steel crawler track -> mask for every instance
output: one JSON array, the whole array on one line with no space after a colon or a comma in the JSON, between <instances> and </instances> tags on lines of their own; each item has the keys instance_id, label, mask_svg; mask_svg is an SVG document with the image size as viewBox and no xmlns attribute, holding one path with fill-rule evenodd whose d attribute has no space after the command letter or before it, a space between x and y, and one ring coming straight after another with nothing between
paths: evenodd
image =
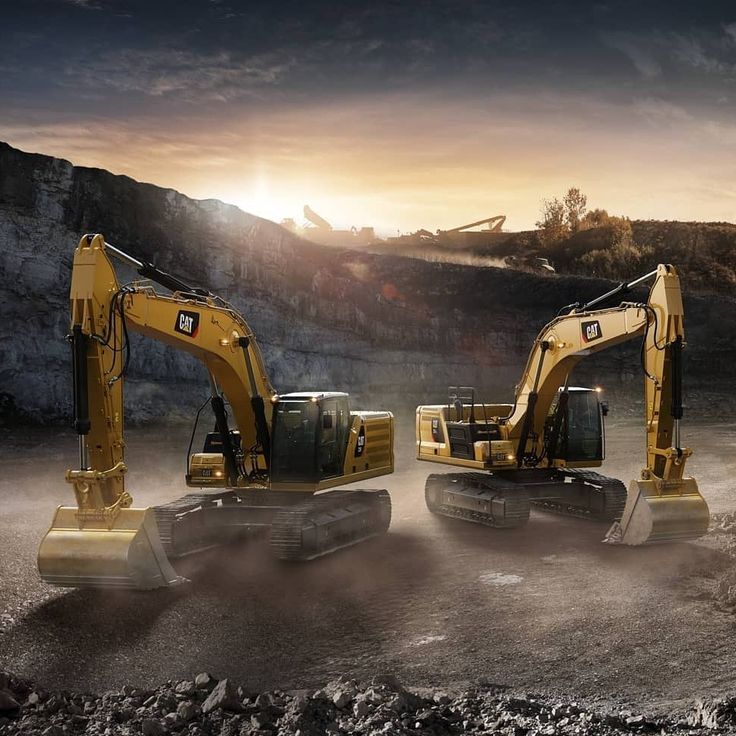
<instances>
[{"instance_id":1,"label":"steel crawler track","mask_svg":"<svg viewBox=\"0 0 736 736\"><path fill-rule=\"evenodd\" d=\"M293 492L258 490L241 493L228 490L220 492L193 493L166 504L154 508L160 539L167 557L174 559L224 544L254 530L271 529L271 548L278 559L307 560L322 556L386 532L391 521L391 503L387 490L332 491L316 495Z\"/></svg>"},{"instance_id":2,"label":"steel crawler track","mask_svg":"<svg viewBox=\"0 0 736 736\"><path fill-rule=\"evenodd\" d=\"M436 514L465 520L497 528L512 528L524 525L529 520L530 502L522 487L490 474L468 472L466 473L433 474L428 477L425 488L425 499L429 510Z\"/></svg>"},{"instance_id":3,"label":"steel crawler track","mask_svg":"<svg viewBox=\"0 0 736 736\"><path fill-rule=\"evenodd\" d=\"M571 478L574 483L583 483L589 490L589 502L586 506L549 498L545 499L532 500L533 505L541 510L562 515L599 521L612 522L621 519L625 507L627 496L627 491L625 486L620 480L602 475L596 472L582 469L565 469L558 472L564 477Z\"/></svg>"},{"instance_id":4,"label":"steel crawler track","mask_svg":"<svg viewBox=\"0 0 736 736\"><path fill-rule=\"evenodd\" d=\"M294 561L314 559L384 533L388 530L391 519L391 502L387 490L358 490L354 491L335 491L317 495L292 507L282 509L275 515L271 528L271 548L277 559Z\"/></svg>"},{"instance_id":5,"label":"steel crawler track","mask_svg":"<svg viewBox=\"0 0 736 736\"><path fill-rule=\"evenodd\" d=\"M191 534L183 535L177 533L176 523L186 514L209 505L213 505L220 501L228 501L237 502L237 495L231 491L225 491L221 493L192 493L160 506L154 508L160 539L168 558L174 558L215 545L211 540L208 544L205 538L193 539Z\"/></svg>"},{"instance_id":6,"label":"steel crawler track","mask_svg":"<svg viewBox=\"0 0 736 736\"><path fill-rule=\"evenodd\" d=\"M626 488L622 482L592 471L573 469L547 470L530 469L507 475L474 472L433 474L428 477L425 488L426 505L433 513L498 528L515 528L528 522L531 504L542 510L573 517L610 522L621 519L627 498Z\"/></svg>"}]
</instances>

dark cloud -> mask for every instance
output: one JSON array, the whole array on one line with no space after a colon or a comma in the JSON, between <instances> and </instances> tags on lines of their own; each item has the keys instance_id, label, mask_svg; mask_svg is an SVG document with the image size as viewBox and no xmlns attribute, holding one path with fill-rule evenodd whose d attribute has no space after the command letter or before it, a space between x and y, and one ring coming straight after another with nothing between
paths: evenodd
<instances>
[{"instance_id":1,"label":"dark cloud","mask_svg":"<svg viewBox=\"0 0 736 736\"><path fill-rule=\"evenodd\" d=\"M398 2L283 2L279 3L188 0L145 2L138 0L31 0L13 4L6 12L0 61L6 73L0 85L6 93L28 90L69 100L70 88L78 85L81 93L138 98L143 106L152 97L208 102L288 96L297 99L434 87L475 90L480 94L517 88L608 89L638 85L649 93L686 67L689 74L711 75L708 84L714 86L733 71L736 52L736 12L726 3L621 2L615 3L524 2L512 3L448 0L414 3Z\"/></svg>"},{"instance_id":2,"label":"dark cloud","mask_svg":"<svg viewBox=\"0 0 736 736\"><path fill-rule=\"evenodd\" d=\"M736 173L728 158L736 136L736 6L731 2L656 0L593 2L468 0L344 2L195 0L0 0L0 138L204 194L218 194L209 182L227 179L229 190L266 191L276 181L294 180L293 197L320 186L333 197L362 181L364 198L395 182L393 203L424 197L423 211L437 211L438 203L483 201L477 181L496 192L508 212L546 176L554 187L611 177L610 193L628 192L634 179L648 188L677 186L658 201L673 204L681 194L679 170L701 168L698 207L710 204L715 178L726 195L712 209L720 218L735 197L728 184ZM633 191L620 208L650 201ZM649 180L631 172L646 159ZM524 203L517 215L533 223L535 216ZM456 194L439 191L452 180ZM473 220L475 211L457 217ZM440 171L443 185L432 183Z\"/></svg>"}]
</instances>

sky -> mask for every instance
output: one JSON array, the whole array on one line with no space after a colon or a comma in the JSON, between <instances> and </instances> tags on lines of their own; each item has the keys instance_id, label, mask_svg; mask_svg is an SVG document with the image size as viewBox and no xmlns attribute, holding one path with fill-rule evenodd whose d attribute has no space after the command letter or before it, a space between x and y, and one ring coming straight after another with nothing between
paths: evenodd
<instances>
[{"instance_id":1,"label":"sky","mask_svg":"<svg viewBox=\"0 0 736 736\"><path fill-rule=\"evenodd\" d=\"M337 227L374 225L381 234L450 227L504 213L508 230L527 229L540 217L541 202L576 186L587 194L589 205L634 218L736 222L736 3L656 1L590 2L530 1L344 2L235 2L231 0L0 0L0 139L24 150L45 153L175 189L195 198L218 198L275 221L288 216L300 221L306 203Z\"/></svg>"}]
</instances>

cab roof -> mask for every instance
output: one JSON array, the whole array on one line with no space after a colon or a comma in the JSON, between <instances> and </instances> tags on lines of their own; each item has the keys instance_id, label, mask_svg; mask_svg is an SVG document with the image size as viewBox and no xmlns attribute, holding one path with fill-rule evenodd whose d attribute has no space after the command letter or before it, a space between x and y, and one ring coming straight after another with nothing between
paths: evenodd
<instances>
[{"instance_id":1,"label":"cab roof","mask_svg":"<svg viewBox=\"0 0 736 736\"><path fill-rule=\"evenodd\" d=\"M280 400L319 400L335 398L348 398L350 394L343 392L317 392L302 391L278 395Z\"/></svg>"}]
</instances>

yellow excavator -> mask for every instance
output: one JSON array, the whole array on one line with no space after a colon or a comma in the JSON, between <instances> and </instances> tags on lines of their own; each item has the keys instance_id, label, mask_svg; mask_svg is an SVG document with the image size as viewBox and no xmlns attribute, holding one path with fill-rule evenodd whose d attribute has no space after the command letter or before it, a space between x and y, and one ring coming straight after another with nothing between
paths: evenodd
<instances>
[{"instance_id":1,"label":"yellow excavator","mask_svg":"<svg viewBox=\"0 0 736 736\"><path fill-rule=\"evenodd\" d=\"M682 393L683 305L678 272L672 265L659 265L656 270L628 283L624 283L588 303L568 305L542 329L534 343L512 405L476 403L473 388L451 387L447 405L419 406L416 413L417 459L469 469L473 472L431 474L425 483L426 506L434 513L495 527L517 527L528 522L531 504L555 512L613 522L605 541L633 545L693 539L706 533L710 513L694 478L683 475L691 450L680 443L680 421L683 415ZM587 469L601 466L605 450L604 419L608 409L596 390L568 385L572 369L585 357L637 337L643 337L641 356L645 384L646 464L639 479L632 481L627 492L622 482ZM653 279L647 302L625 302L613 307L602 306L617 296Z\"/></svg>"},{"instance_id":2,"label":"yellow excavator","mask_svg":"<svg viewBox=\"0 0 736 736\"><path fill-rule=\"evenodd\" d=\"M278 395L269 381L255 336L242 316L224 300L123 252L97 235L84 235L74 253L70 293L74 407L74 426L79 438L79 468L67 471L66 479L73 487L76 505L59 507L38 552L38 567L43 581L62 586L110 586L151 589L183 582L170 561L231 540L251 530L270 529L270 546L278 559L310 560L388 531L391 515L390 497L385 490L325 490L393 472L393 415L385 411L350 411L348 394L339 392L303 392ZM187 352L205 364L211 392L196 418L209 402L214 415L215 431L208 433L202 453L192 453L189 446L187 485L201 489L164 505L135 509L125 485L126 464L123 431L123 384L130 354L128 333L134 331ZM133 269L142 279L120 286L112 258ZM172 293L163 295L154 289L153 282Z\"/></svg>"}]
</instances>

